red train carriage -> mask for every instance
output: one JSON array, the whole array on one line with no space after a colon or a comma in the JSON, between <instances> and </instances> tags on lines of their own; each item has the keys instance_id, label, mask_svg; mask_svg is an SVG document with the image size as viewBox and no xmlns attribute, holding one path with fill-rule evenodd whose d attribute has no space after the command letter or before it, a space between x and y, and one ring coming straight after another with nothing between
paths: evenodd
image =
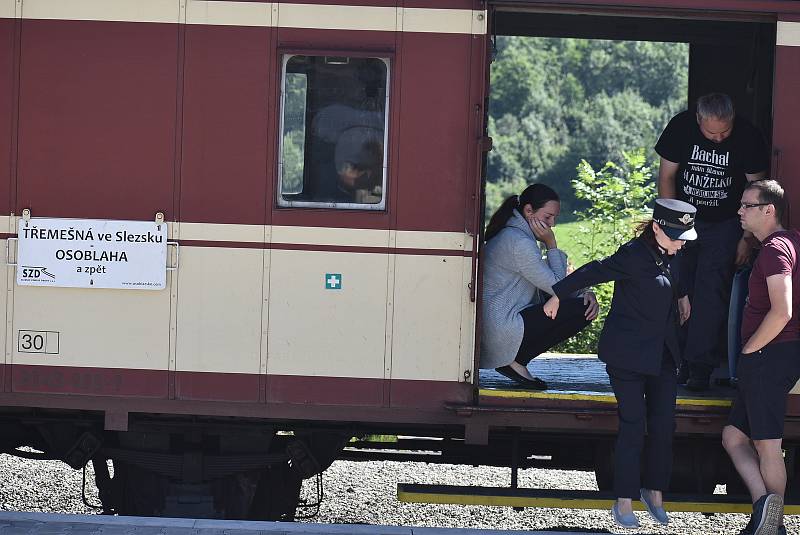
<instances>
[{"instance_id":1,"label":"red train carriage","mask_svg":"<svg viewBox=\"0 0 800 535\"><path fill-rule=\"evenodd\" d=\"M715 0L699 10L687 0L548 1L408 0L301 0L294 2L171 0L0 0L0 215L9 266L2 288L0 343L0 447L9 450L28 444L77 468L94 459L105 508L128 514L221 515L233 518L291 518L302 478L317 474L338 456L368 456L342 449L350 437L373 433L421 435L438 439L401 441L394 448L435 450L437 461L529 466L535 463L596 470L601 488L607 486L609 442L615 427L612 398L601 392L525 395L480 386L476 366L478 253L482 218L481 198L491 34L690 41L690 98L720 83L773 139L773 175L783 179L793 206L798 206L800 82L800 6L781 0ZM717 443L728 400L682 399L679 420L678 490L704 492L728 475ZM800 403L793 398L787 425L791 461L800 435ZM114 477L101 467L114 461Z\"/></svg>"}]
</instances>

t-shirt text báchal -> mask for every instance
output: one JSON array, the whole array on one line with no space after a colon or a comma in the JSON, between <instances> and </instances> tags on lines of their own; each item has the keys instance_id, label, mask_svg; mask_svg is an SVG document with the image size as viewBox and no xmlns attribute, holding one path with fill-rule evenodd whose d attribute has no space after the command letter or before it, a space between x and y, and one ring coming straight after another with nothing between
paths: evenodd
<instances>
[{"instance_id":1,"label":"t-shirt text b\u00e1chal","mask_svg":"<svg viewBox=\"0 0 800 535\"><path fill-rule=\"evenodd\" d=\"M679 164L675 185L677 198L697 207L697 220L712 222L721 221L735 216L737 212L746 181L745 173L753 174L765 171L768 166L768 153L763 137L755 127L744 118L736 117L730 136L719 143L707 139L701 132L694 112L686 110L672 118L657 142L655 150L662 158Z\"/></svg>"}]
</instances>

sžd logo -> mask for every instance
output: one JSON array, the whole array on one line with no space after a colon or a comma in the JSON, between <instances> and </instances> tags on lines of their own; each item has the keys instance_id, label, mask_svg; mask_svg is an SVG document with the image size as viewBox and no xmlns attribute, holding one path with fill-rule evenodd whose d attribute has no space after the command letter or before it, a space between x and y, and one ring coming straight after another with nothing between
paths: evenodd
<instances>
[{"instance_id":1,"label":"s\u017ed logo","mask_svg":"<svg viewBox=\"0 0 800 535\"><path fill-rule=\"evenodd\" d=\"M38 266L21 266L22 272L22 278L27 280L48 281L48 278L55 281L55 275L49 272L46 267Z\"/></svg>"},{"instance_id":2,"label":"s\u017ed logo","mask_svg":"<svg viewBox=\"0 0 800 535\"><path fill-rule=\"evenodd\" d=\"M685 225L687 225L693 221L693 217L689 213L687 213L677 220L681 222Z\"/></svg>"}]
</instances>

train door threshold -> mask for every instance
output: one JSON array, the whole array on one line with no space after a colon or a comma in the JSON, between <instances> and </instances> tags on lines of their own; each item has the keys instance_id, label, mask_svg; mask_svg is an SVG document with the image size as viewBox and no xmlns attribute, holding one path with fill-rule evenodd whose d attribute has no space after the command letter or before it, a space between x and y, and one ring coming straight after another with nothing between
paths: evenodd
<instances>
[{"instance_id":1,"label":"train door threshold","mask_svg":"<svg viewBox=\"0 0 800 535\"><path fill-rule=\"evenodd\" d=\"M545 405L590 405L598 408L603 407L613 408L616 403L605 369L605 364L594 355L543 354L532 361L529 365L531 373L547 382L549 388L544 391L527 390L515 386L514 382L493 370L481 370L478 394L478 405L485 407L522 406L539 407ZM730 407L736 390L728 386L715 384L711 389L701 393L690 392L683 387L679 387L677 404L680 409L699 408L706 410L717 408L726 409Z\"/></svg>"},{"instance_id":2,"label":"train door threshold","mask_svg":"<svg viewBox=\"0 0 800 535\"><path fill-rule=\"evenodd\" d=\"M613 492L594 491L491 487L478 487L400 483L397 486L397 497L400 502L417 503L498 506L515 507L519 508L528 507L578 509L610 509L615 500ZM706 495L690 494L666 494L665 509L671 512L730 513L752 513L752 505L748 496L737 496L721 494ZM786 503L785 514L800 514L800 503ZM633 501L634 510L644 511L643 505L638 501Z\"/></svg>"}]
</instances>

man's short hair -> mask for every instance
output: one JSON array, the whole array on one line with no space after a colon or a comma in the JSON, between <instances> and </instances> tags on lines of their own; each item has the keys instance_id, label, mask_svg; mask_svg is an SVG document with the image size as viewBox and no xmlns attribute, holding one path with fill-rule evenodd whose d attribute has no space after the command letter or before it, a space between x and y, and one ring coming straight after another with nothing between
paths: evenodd
<instances>
[{"instance_id":1,"label":"man's short hair","mask_svg":"<svg viewBox=\"0 0 800 535\"><path fill-rule=\"evenodd\" d=\"M735 114L735 109L731 97L726 94L720 93L711 93L698 98L697 103L697 113L701 119L707 119L712 118L724 121L734 120Z\"/></svg>"},{"instance_id":2,"label":"man's short hair","mask_svg":"<svg viewBox=\"0 0 800 535\"><path fill-rule=\"evenodd\" d=\"M751 182L746 186L745 191L752 189L758 191L758 199L760 203L765 203L772 204L775 208L777 222L781 222L786 209L786 203L784 194L784 190L776 180L765 179Z\"/></svg>"}]
</instances>

